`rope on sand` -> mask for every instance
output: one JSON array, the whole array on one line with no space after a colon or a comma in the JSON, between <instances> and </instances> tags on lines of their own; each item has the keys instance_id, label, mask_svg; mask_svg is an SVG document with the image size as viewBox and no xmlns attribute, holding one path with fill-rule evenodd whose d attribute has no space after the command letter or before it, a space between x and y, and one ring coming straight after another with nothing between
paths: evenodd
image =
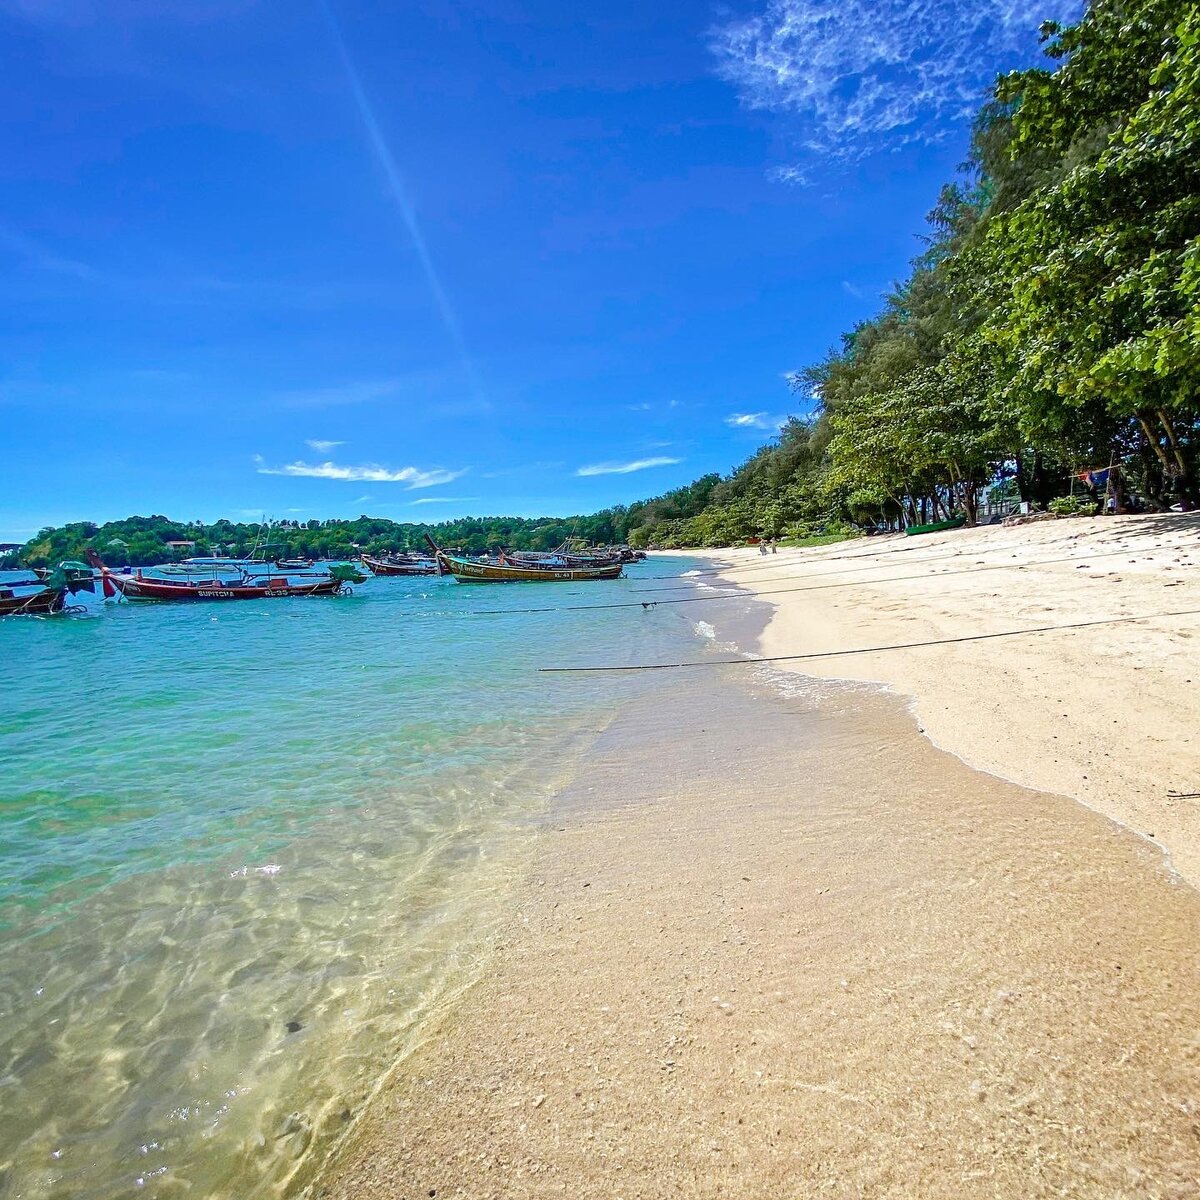
<instances>
[{"instance_id":1,"label":"rope on sand","mask_svg":"<svg viewBox=\"0 0 1200 1200\"><path fill-rule=\"evenodd\" d=\"M1073 562L1086 563L1095 559L1131 553L1127 550L1114 550L1094 554L1069 556L1044 560L995 564L937 572L925 572L865 580L843 580L752 592L733 585L729 590L715 591L702 595L661 599L621 601L597 604L583 604L517 608L464 610L462 616L475 616L593 611L640 607L650 609L663 605L673 605L741 598L751 600L784 594L841 588L872 586L885 583L946 578L958 575L1000 570L1011 570ZM636 597L658 589L646 589L632 592ZM669 591L682 590L682 586L663 589ZM1194 549L1193 545L1173 549Z\"/></svg>"},{"instance_id":2,"label":"rope on sand","mask_svg":"<svg viewBox=\"0 0 1200 1200\"><path fill-rule=\"evenodd\" d=\"M668 663L539 667L539 673L574 673L629 672L813 660L990 640L1023 636L1045 632L1069 630L1124 623L1200 615L1200 609L1150 614L1116 617L1064 624L1043 626L915 642L886 644L878 646L774 656L751 656L733 659L712 659L683 661Z\"/></svg>"},{"instance_id":3,"label":"rope on sand","mask_svg":"<svg viewBox=\"0 0 1200 1200\"><path fill-rule=\"evenodd\" d=\"M911 574L874 579L832 582L810 585L813 590L824 587L863 586L889 582L938 578L948 576L1076 562L1086 562L1096 559L1136 553L1124 548L1092 553L1061 556L1048 559L998 563L990 563L957 569L923 571ZM1142 552L1143 557L1182 550L1190 552L1198 547L1195 543L1186 543L1179 546L1166 546ZM634 594L685 590L686 584L640 589ZM831 575L844 575L857 571L881 569L873 565L869 568L840 569L827 574ZM752 584L756 588L765 583L790 581L785 575ZM819 575L793 576L797 579L821 579L827 577ZM740 588L740 581L731 581L730 586ZM735 595L739 592L730 591L723 594ZM680 576L686 581L694 576ZM768 595L772 593L766 591L757 594Z\"/></svg>"}]
</instances>

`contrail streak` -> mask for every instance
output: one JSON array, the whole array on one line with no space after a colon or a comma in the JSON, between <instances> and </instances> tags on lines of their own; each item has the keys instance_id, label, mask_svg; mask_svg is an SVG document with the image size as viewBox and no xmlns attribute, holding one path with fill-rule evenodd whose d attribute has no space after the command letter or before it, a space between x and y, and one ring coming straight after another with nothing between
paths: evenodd
<instances>
[{"instance_id":1,"label":"contrail streak","mask_svg":"<svg viewBox=\"0 0 1200 1200\"><path fill-rule=\"evenodd\" d=\"M458 352L464 370L477 395L481 395L483 389L470 356L462 329L434 265L400 172L381 130L373 108L362 86L360 77L349 52L333 9L328 0L322 0L322 8L325 14L372 152L387 181L446 330Z\"/></svg>"}]
</instances>

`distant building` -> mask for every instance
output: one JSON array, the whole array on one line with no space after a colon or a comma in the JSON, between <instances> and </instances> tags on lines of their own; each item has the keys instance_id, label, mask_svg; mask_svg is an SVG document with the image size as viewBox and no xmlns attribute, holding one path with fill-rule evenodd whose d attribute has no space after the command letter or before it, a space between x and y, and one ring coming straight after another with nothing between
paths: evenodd
<instances>
[{"instance_id":1,"label":"distant building","mask_svg":"<svg viewBox=\"0 0 1200 1200\"><path fill-rule=\"evenodd\" d=\"M164 544L168 547L174 550L183 549L194 549L196 544L195 541L185 540L169 540Z\"/></svg>"},{"instance_id":2,"label":"distant building","mask_svg":"<svg viewBox=\"0 0 1200 1200\"><path fill-rule=\"evenodd\" d=\"M0 543L0 555L5 555L17 552L23 547L24 543Z\"/></svg>"}]
</instances>

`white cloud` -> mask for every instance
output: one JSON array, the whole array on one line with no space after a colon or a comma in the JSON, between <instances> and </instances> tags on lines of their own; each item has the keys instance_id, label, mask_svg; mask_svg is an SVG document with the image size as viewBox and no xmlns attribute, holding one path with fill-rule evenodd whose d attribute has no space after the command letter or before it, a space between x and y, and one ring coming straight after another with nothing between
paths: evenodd
<instances>
[{"instance_id":1,"label":"white cloud","mask_svg":"<svg viewBox=\"0 0 1200 1200\"><path fill-rule=\"evenodd\" d=\"M344 441L326 440L320 439L306 439L306 443L310 448L319 453L325 454L337 447L346 444Z\"/></svg>"},{"instance_id":2,"label":"white cloud","mask_svg":"<svg viewBox=\"0 0 1200 1200\"><path fill-rule=\"evenodd\" d=\"M466 473L466 469L452 471L443 469L423 470L410 466L394 470L375 464L367 464L354 466L337 464L330 461L317 464L310 464L299 461L279 467L268 467L261 456L254 456L259 474L326 479L341 481L397 482L407 484L411 490L449 483Z\"/></svg>"},{"instance_id":3,"label":"white cloud","mask_svg":"<svg viewBox=\"0 0 1200 1200\"><path fill-rule=\"evenodd\" d=\"M408 503L412 505L445 503L471 503L476 502L477 498L451 497L424 497Z\"/></svg>"},{"instance_id":4,"label":"white cloud","mask_svg":"<svg viewBox=\"0 0 1200 1200\"><path fill-rule=\"evenodd\" d=\"M1045 20L1074 21L1082 9L1082 0L769 0L757 14L728 21L713 31L711 44L721 76L735 86L745 106L789 114L801 156L855 160L877 149L937 141L945 132L946 120L961 120L974 111L998 73L1035 62L1038 56L1038 25ZM811 183L815 175L803 163L774 168L772 176L788 182Z\"/></svg>"},{"instance_id":5,"label":"white cloud","mask_svg":"<svg viewBox=\"0 0 1200 1200\"><path fill-rule=\"evenodd\" d=\"M848 280L842 280L841 287L844 293L858 300L866 300L874 302L887 294L897 285L890 283L878 283L856 284Z\"/></svg>"},{"instance_id":6,"label":"white cloud","mask_svg":"<svg viewBox=\"0 0 1200 1200\"><path fill-rule=\"evenodd\" d=\"M594 476L610 474L626 474L655 467L678 464L683 460L673 457L658 456L622 463L609 462L579 467L576 472L576 476Z\"/></svg>"},{"instance_id":7,"label":"white cloud","mask_svg":"<svg viewBox=\"0 0 1200 1200\"><path fill-rule=\"evenodd\" d=\"M782 427L786 421L786 416L772 416L763 411L754 413L733 413L724 418L725 423L732 428L749 428L761 430L776 430Z\"/></svg>"}]
</instances>

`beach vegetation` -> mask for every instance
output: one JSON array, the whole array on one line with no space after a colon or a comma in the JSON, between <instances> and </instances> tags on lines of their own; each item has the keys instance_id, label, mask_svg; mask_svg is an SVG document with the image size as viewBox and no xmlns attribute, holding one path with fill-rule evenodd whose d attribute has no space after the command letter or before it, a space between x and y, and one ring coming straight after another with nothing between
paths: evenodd
<instances>
[{"instance_id":1,"label":"beach vegetation","mask_svg":"<svg viewBox=\"0 0 1200 1200\"><path fill-rule=\"evenodd\" d=\"M968 161L938 197L908 277L892 286L878 314L848 330L824 359L792 374L793 393L816 406L709 491L709 509L689 519L658 520L655 500L632 508L638 543L670 545L728 544L742 532L771 537L799 523L817 527L838 519L869 528L920 524L962 515L969 524L1001 516L1020 502L1042 511L1083 485L1083 510L1194 508L1200 501L1200 11L1182 0L1094 0L1075 26L1043 25L1046 66L1002 76L976 117Z\"/></svg>"}]
</instances>

